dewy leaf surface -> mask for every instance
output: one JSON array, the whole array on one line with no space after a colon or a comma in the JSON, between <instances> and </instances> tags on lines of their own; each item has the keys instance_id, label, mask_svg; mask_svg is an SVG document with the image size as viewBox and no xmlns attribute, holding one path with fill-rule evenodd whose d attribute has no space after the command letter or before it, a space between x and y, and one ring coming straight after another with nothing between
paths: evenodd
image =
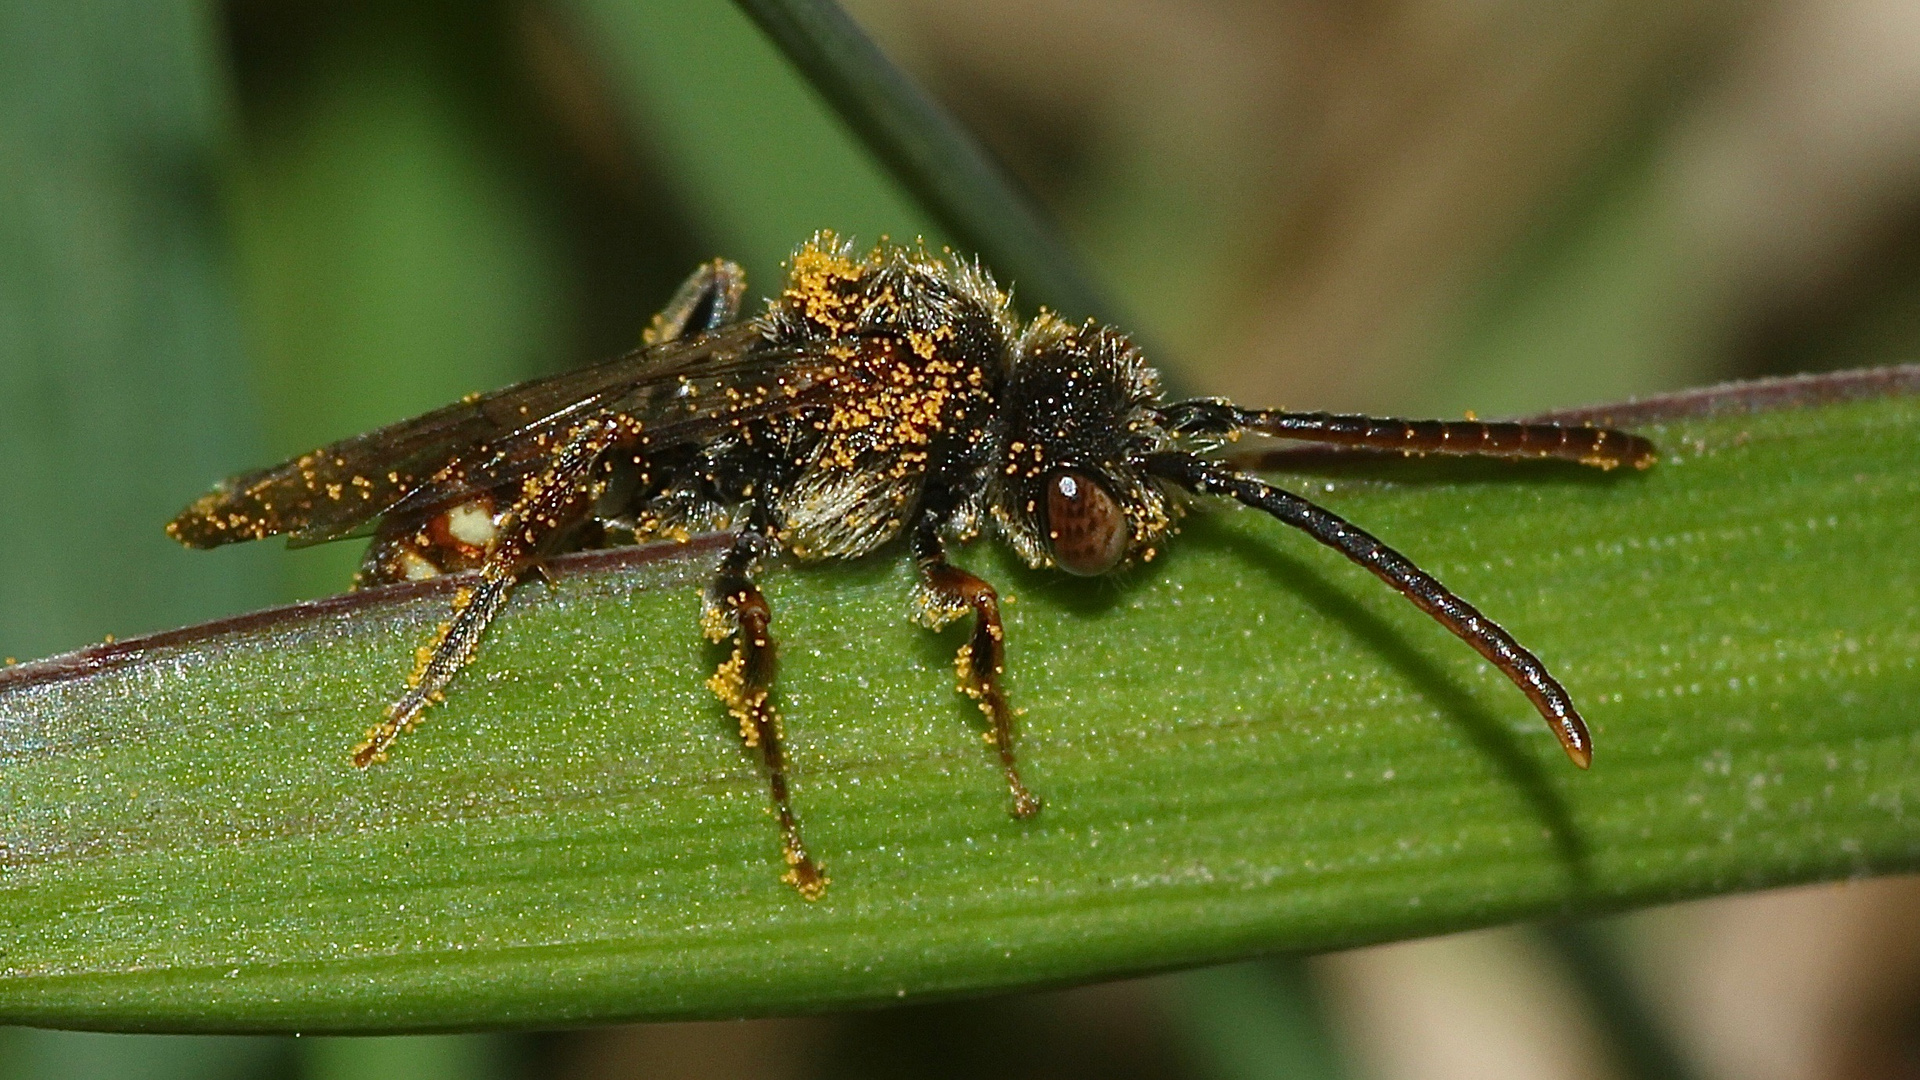
<instances>
[{"instance_id":1,"label":"dewy leaf surface","mask_svg":"<svg viewBox=\"0 0 1920 1080\"><path fill-rule=\"evenodd\" d=\"M768 572L799 813L834 882L818 904L783 885L761 774L702 682L720 656L696 634L697 588L716 555L712 542L581 557L523 590L449 700L379 768L352 770L346 751L393 693L446 607L445 585L360 595L20 666L0 677L0 1021L129 1029L399 1030L794 1012L1085 979L1286 949L1322 949L1479 925L1920 865L1915 701L1920 695L1920 585L1906 541L1920 526L1920 374L1907 371L1733 391L1617 411L1665 451L1651 472L1293 455L1276 475L1402 548L1541 653L1587 711L1598 745L1592 772L1574 770L1520 694L1459 642L1337 556L1248 511L1197 515L1165 558L1104 583L1029 572L986 543L961 558L1003 587L1025 774L1048 807L1031 822L1013 821L975 709L952 689L957 632L933 636L906 622L910 568L899 554L855 564Z\"/></svg>"}]
</instances>

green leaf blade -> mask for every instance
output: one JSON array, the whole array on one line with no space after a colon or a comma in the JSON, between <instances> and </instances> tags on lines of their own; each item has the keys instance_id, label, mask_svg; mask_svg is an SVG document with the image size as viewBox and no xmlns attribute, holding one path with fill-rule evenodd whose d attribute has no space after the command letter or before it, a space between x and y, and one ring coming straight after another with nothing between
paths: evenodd
<instances>
[{"instance_id":1,"label":"green leaf blade","mask_svg":"<svg viewBox=\"0 0 1920 1080\"><path fill-rule=\"evenodd\" d=\"M897 557L766 575L782 651L781 694L803 824L834 885L811 905L778 880L778 846L758 768L701 682L721 655L693 631L713 543L587 557L523 591L451 695L382 767L356 772L345 759L446 611L446 586L355 598L14 669L0 697L0 1017L48 1025L193 1030L403 1030L791 1012L1076 980L1288 949L1322 949L1561 912L1596 913L1648 902L1920 865L1920 830L1903 816L1920 783L1914 724L1920 581L1897 543L1920 516L1919 399L1900 395L1721 415L1636 416L1666 457L1645 475L1439 461L1335 463L1293 457L1279 477L1401 548L1532 646L1565 681L1595 729L1595 768L1574 770L1517 690L1369 575L1268 519L1233 509L1195 516L1164 558L1110 582L1030 572L987 544L961 557L1008 593L1009 676L1026 778L1048 803L1037 819L1015 822L972 704L953 692L954 633L933 636L906 624L911 568Z\"/></svg>"}]
</instances>

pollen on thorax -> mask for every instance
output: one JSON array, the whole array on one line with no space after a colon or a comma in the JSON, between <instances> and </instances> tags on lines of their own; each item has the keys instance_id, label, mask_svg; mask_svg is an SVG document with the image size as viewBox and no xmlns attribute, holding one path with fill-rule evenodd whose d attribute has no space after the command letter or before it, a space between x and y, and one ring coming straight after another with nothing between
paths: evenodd
<instances>
[{"instance_id":1,"label":"pollen on thorax","mask_svg":"<svg viewBox=\"0 0 1920 1080\"><path fill-rule=\"evenodd\" d=\"M857 302L846 294L843 286L859 281L870 267L873 260L856 261L845 252L836 235L823 230L798 249L790 262L788 278L780 302L831 333L840 334L853 328L858 317Z\"/></svg>"}]
</instances>

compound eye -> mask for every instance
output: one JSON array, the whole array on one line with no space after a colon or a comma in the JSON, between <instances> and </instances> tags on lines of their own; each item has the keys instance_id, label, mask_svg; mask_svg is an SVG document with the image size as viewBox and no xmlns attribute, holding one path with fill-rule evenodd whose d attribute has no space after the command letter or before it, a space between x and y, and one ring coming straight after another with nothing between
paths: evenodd
<instances>
[{"instance_id":1,"label":"compound eye","mask_svg":"<svg viewBox=\"0 0 1920 1080\"><path fill-rule=\"evenodd\" d=\"M1056 563L1067 572L1082 576L1099 575L1113 568L1128 552L1132 539L1130 524L1124 511L1099 483L1082 473L1067 471L1053 474L1046 480L1047 506L1047 536Z\"/></svg>"}]
</instances>

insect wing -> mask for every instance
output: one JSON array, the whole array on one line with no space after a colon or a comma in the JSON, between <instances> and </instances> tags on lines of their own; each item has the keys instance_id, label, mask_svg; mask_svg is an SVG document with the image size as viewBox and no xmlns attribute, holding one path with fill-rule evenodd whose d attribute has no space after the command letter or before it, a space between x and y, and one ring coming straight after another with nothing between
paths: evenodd
<instances>
[{"instance_id":1,"label":"insect wing","mask_svg":"<svg viewBox=\"0 0 1920 1080\"><path fill-rule=\"evenodd\" d=\"M609 403L609 410L641 420L647 446L658 448L702 442L747 422L794 411L868 389L871 377L818 348L761 350L737 363L675 374L671 379L652 379L637 383Z\"/></svg>"},{"instance_id":2,"label":"insect wing","mask_svg":"<svg viewBox=\"0 0 1920 1080\"><path fill-rule=\"evenodd\" d=\"M169 534L186 545L202 548L284 534L297 543L316 543L348 536L405 502L408 507L442 504L518 482L545 465L552 441L540 438L606 410L612 401L633 398L649 385L679 385L682 377L694 372L711 381L718 372L773 363L773 358L748 360L761 336L754 324L745 324L716 334L632 353L597 365L508 387L323 447L273 467L230 478L194 502L168 525Z\"/></svg>"},{"instance_id":3,"label":"insect wing","mask_svg":"<svg viewBox=\"0 0 1920 1080\"><path fill-rule=\"evenodd\" d=\"M512 502L511 490L548 467L574 425L596 416L620 415L637 423L636 454L705 442L749 421L794 411L845 390L844 365L813 350L761 348L734 354L710 354L699 363L649 373L618 389L595 397L590 408L576 409L506 439L493 440L449 462L389 508L388 514L420 514L458 504L483 493L492 495L497 505Z\"/></svg>"}]
</instances>

